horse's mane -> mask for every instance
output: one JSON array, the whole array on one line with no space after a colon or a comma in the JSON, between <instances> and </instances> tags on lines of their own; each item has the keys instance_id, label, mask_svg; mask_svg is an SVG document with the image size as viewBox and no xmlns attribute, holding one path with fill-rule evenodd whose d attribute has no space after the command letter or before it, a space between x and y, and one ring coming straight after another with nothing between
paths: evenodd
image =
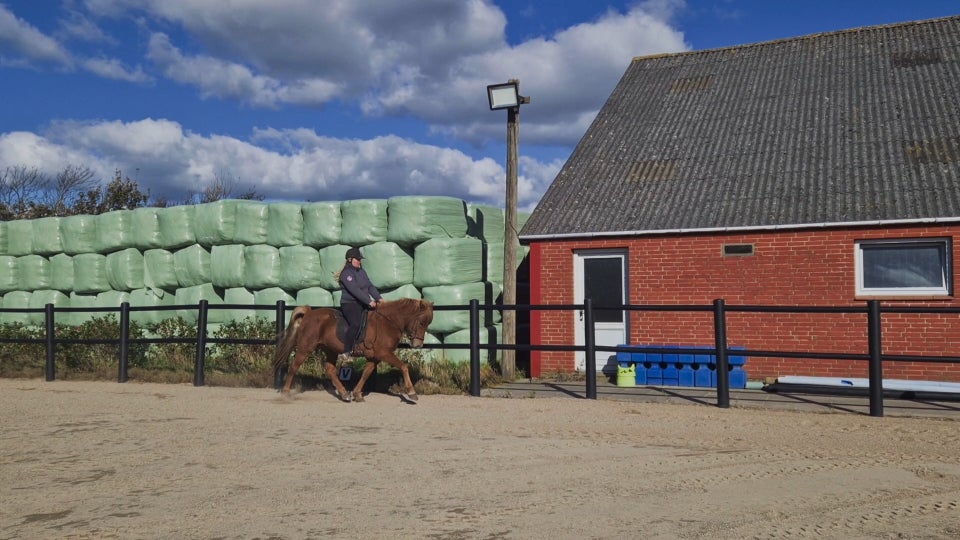
<instances>
[{"instance_id":1,"label":"horse's mane","mask_svg":"<svg viewBox=\"0 0 960 540\"><path fill-rule=\"evenodd\" d=\"M384 309L393 315L404 317L414 317L419 315L423 311L424 307L428 307L432 310L433 303L426 300L407 298L400 298L400 299L389 301L384 301L378 309Z\"/></svg>"}]
</instances>

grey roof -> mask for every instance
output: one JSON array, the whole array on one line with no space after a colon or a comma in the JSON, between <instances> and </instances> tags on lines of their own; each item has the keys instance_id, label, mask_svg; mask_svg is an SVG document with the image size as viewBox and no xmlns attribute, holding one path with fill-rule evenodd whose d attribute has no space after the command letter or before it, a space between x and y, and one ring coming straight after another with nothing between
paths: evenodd
<instances>
[{"instance_id":1,"label":"grey roof","mask_svg":"<svg viewBox=\"0 0 960 540\"><path fill-rule=\"evenodd\" d=\"M939 19L849 30L728 48L635 58L521 231L521 238L688 230L793 226L960 217L960 15Z\"/></svg>"}]
</instances>

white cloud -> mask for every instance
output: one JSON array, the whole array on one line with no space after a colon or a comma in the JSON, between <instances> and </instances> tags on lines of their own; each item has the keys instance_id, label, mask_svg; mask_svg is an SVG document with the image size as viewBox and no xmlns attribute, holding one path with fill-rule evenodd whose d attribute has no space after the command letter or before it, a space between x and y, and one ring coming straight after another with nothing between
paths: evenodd
<instances>
[{"instance_id":1,"label":"white cloud","mask_svg":"<svg viewBox=\"0 0 960 540\"><path fill-rule=\"evenodd\" d=\"M142 68L138 67L132 71L124 67L120 60L112 58L91 58L83 61L83 67L92 73L105 78L137 83L146 83L151 81L152 77L143 72Z\"/></svg>"},{"instance_id":2,"label":"white cloud","mask_svg":"<svg viewBox=\"0 0 960 540\"><path fill-rule=\"evenodd\" d=\"M23 65L33 62L49 63L64 67L70 67L72 63L71 56L65 48L55 40L45 35L33 26L16 16L0 3L0 65L6 64Z\"/></svg>"}]
</instances>

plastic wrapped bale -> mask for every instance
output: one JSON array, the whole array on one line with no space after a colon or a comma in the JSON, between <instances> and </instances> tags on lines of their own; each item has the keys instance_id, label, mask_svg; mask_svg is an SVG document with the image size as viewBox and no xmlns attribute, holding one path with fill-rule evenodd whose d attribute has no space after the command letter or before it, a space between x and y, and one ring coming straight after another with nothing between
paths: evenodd
<instances>
[{"instance_id":1,"label":"plastic wrapped bale","mask_svg":"<svg viewBox=\"0 0 960 540\"><path fill-rule=\"evenodd\" d=\"M107 255L107 279L111 289L121 291L128 291L144 288L144 258L140 251L134 248L130 248Z\"/></svg>"},{"instance_id":2,"label":"plastic wrapped bale","mask_svg":"<svg viewBox=\"0 0 960 540\"><path fill-rule=\"evenodd\" d=\"M93 251L104 254L129 248L134 246L132 223L132 212L128 210L117 210L100 214L95 217L96 225L96 241Z\"/></svg>"},{"instance_id":3,"label":"plastic wrapped bale","mask_svg":"<svg viewBox=\"0 0 960 540\"><path fill-rule=\"evenodd\" d=\"M280 281L280 257L278 248L267 245L256 245L254 246L245 246L244 251L245 266L244 273L244 286L251 289L260 289L278 286Z\"/></svg>"},{"instance_id":4,"label":"plastic wrapped bale","mask_svg":"<svg viewBox=\"0 0 960 540\"><path fill-rule=\"evenodd\" d=\"M69 295L71 308L93 308L98 307L96 294L80 294L73 292ZM72 312L67 314L66 324L78 326L83 324L97 316L102 314L91 311L83 311L81 312Z\"/></svg>"},{"instance_id":5,"label":"plastic wrapped bale","mask_svg":"<svg viewBox=\"0 0 960 540\"><path fill-rule=\"evenodd\" d=\"M222 200L209 203L196 205L194 212L194 229L197 243L205 247L234 243L237 209L238 205L247 204L249 201L227 200Z\"/></svg>"},{"instance_id":6,"label":"plastic wrapped bale","mask_svg":"<svg viewBox=\"0 0 960 540\"><path fill-rule=\"evenodd\" d=\"M416 287L411 284L406 284L394 289L387 291L381 290L381 294L385 300L395 300L403 298L422 299L422 294Z\"/></svg>"},{"instance_id":7,"label":"plastic wrapped bale","mask_svg":"<svg viewBox=\"0 0 960 540\"><path fill-rule=\"evenodd\" d=\"M7 255L7 221L0 221L0 255Z\"/></svg>"},{"instance_id":8,"label":"plastic wrapped bale","mask_svg":"<svg viewBox=\"0 0 960 540\"><path fill-rule=\"evenodd\" d=\"M427 241L417 246L414 253L414 275L413 284L418 287L424 287L476 282L482 280L484 271L482 255L482 241L476 238L450 238L446 239L436 238Z\"/></svg>"},{"instance_id":9,"label":"plastic wrapped bale","mask_svg":"<svg viewBox=\"0 0 960 540\"><path fill-rule=\"evenodd\" d=\"M19 257L6 255L0 256L0 294L4 294L8 292L18 290L19 280L18 261Z\"/></svg>"},{"instance_id":10,"label":"plastic wrapped bale","mask_svg":"<svg viewBox=\"0 0 960 540\"><path fill-rule=\"evenodd\" d=\"M349 246L339 244L319 249L318 253L323 271L320 276L320 286L330 291L339 290L340 286L338 280L338 276L345 264L345 255L349 248Z\"/></svg>"},{"instance_id":11,"label":"plastic wrapped bale","mask_svg":"<svg viewBox=\"0 0 960 540\"><path fill-rule=\"evenodd\" d=\"M267 236L267 244L277 247L292 246L303 244L304 223L300 204L294 203L271 203L269 206Z\"/></svg>"},{"instance_id":12,"label":"plastic wrapped bale","mask_svg":"<svg viewBox=\"0 0 960 540\"><path fill-rule=\"evenodd\" d=\"M90 215L82 214L77 215L62 217L60 221L60 230L63 252L69 255L94 252L96 246L97 238L96 225L97 227L96 216Z\"/></svg>"},{"instance_id":13,"label":"plastic wrapped bale","mask_svg":"<svg viewBox=\"0 0 960 540\"><path fill-rule=\"evenodd\" d=\"M278 287L272 287L253 292L256 305L276 305L277 302L282 300L288 305L295 305L296 299L284 290ZM276 320L276 315L274 311L264 310L257 310L257 318L272 320ZM284 325L288 321L289 315L289 311L285 315Z\"/></svg>"},{"instance_id":14,"label":"plastic wrapped bale","mask_svg":"<svg viewBox=\"0 0 960 540\"><path fill-rule=\"evenodd\" d=\"M29 309L32 293L25 291L11 291L4 295L2 301L2 307L6 309ZM13 324L17 323L25 325L30 325L30 312L2 312L0 315L0 323L5 324Z\"/></svg>"},{"instance_id":15,"label":"plastic wrapped bale","mask_svg":"<svg viewBox=\"0 0 960 540\"><path fill-rule=\"evenodd\" d=\"M480 357L480 362L493 363L499 361L500 351L495 348L502 336L502 331L499 325L479 327ZM444 345L470 345L470 330L466 329L446 335L443 339ZM467 363L470 359L470 349L444 349L444 356L446 360L456 363Z\"/></svg>"},{"instance_id":16,"label":"plastic wrapped bale","mask_svg":"<svg viewBox=\"0 0 960 540\"><path fill-rule=\"evenodd\" d=\"M182 306L193 306L190 309L186 308L176 310L177 315L189 324L194 324L198 322L199 304L202 300L206 300L208 304L224 304L223 299L211 283L205 283L203 284L180 288L176 290L174 304ZM208 309L207 318L207 323L223 323L226 317L226 310L220 309Z\"/></svg>"},{"instance_id":17,"label":"plastic wrapped bale","mask_svg":"<svg viewBox=\"0 0 960 540\"><path fill-rule=\"evenodd\" d=\"M69 308L71 305L69 296L57 290L37 290L32 293L29 300L29 307L32 309L45 309L46 304L53 304L55 308ZM45 312L30 313L29 323L36 326L45 326ZM54 322L65 322L69 320L69 313L54 313Z\"/></svg>"},{"instance_id":18,"label":"plastic wrapped bale","mask_svg":"<svg viewBox=\"0 0 960 540\"><path fill-rule=\"evenodd\" d=\"M31 220L15 220L7 222L7 254L13 256L21 256L33 254L33 228Z\"/></svg>"},{"instance_id":19,"label":"plastic wrapped bale","mask_svg":"<svg viewBox=\"0 0 960 540\"><path fill-rule=\"evenodd\" d=\"M322 277L324 270L320 260L318 251L314 248L302 245L288 246L279 248L280 266L280 277L279 286L285 289L294 291L314 287L319 287L322 283Z\"/></svg>"},{"instance_id":20,"label":"plastic wrapped bale","mask_svg":"<svg viewBox=\"0 0 960 540\"><path fill-rule=\"evenodd\" d=\"M117 291L109 290L97 294L96 301L97 306L103 308L112 308L107 310L102 311L92 314L98 318L111 318L119 322L119 309L122 303L129 302L129 293L125 291Z\"/></svg>"},{"instance_id":21,"label":"plastic wrapped bale","mask_svg":"<svg viewBox=\"0 0 960 540\"><path fill-rule=\"evenodd\" d=\"M195 210L193 205L185 205L157 209L157 215L160 231L161 248L168 250L173 250L185 247L197 243L194 228L194 218Z\"/></svg>"},{"instance_id":22,"label":"plastic wrapped bale","mask_svg":"<svg viewBox=\"0 0 960 540\"><path fill-rule=\"evenodd\" d=\"M240 244L230 244L213 246L210 253L211 268L210 277L212 283L219 288L244 287L245 257L245 246Z\"/></svg>"},{"instance_id":23,"label":"plastic wrapped bale","mask_svg":"<svg viewBox=\"0 0 960 540\"><path fill-rule=\"evenodd\" d=\"M333 295L327 290L321 287L311 287L297 291L296 299L296 305L300 306L305 305L313 307L330 307L335 306L333 299Z\"/></svg>"},{"instance_id":24,"label":"plastic wrapped bale","mask_svg":"<svg viewBox=\"0 0 960 540\"><path fill-rule=\"evenodd\" d=\"M144 252L144 285L146 288L157 289L168 291L175 291L179 284L175 268L175 255L166 249L154 249Z\"/></svg>"},{"instance_id":25,"label":"plastic wrapped bale","mask_svg":"<svg viewBox=\"0 0 960 540\"><path fill-rule=\"evenodd\" d=\"M420 349L413 349L413 354L419 355L423 362L428 363L442 359L444 351L440 348L433 348L430 346L438 345L442 345L441 340L431 333L427 332L424 336L424 346Z\"/></svg>"},{"instance_id":26,"label":"plastic wrapped bale","mask_svg":"<svg viewBox=\"0 0 960 540\"><path fill-rule=\"evenodd\" d=\"M175 295L158 289L149 289L143 288L130 291L129 296L129 303L132 308L136 307L153 308L174 305ZM151 310L147 311L131 310L130 315L130 320L136 324L154 326L166 319L176 317L176 312L172 310Z\"/></svg>"},{"instance_id":27,"label":"plastic wrapped bale","mask_svg":"<svg viewBox=\"0 0 960 540\"><path fill-rule=\"evenodd\" d=\"M462 238L467 234L468 226L465 201L451 197L431 196L399 196L388 199L388 220L387 241L406 246L411 246L433 238Z\"/></svg>"},{"instance_id":28,"label":"plastic wrapped bale","mask_svg":"<svg viewBox=\"0 0 960 540\"><path fill-rule=\"evenodd\" d=\"M504 210L499 208L487 205L468 205L468 210L470 218L470 227L467 235L479 238L486 242L502 243L504 236L504 229L505 221Z\"/></svg>"},{"instance_id":29,"label":"plastic wrapped bale","mask_svg":"<svg viewBox=\"0 0 960 540\"><path fill-rule=\"evenodd\" d=\"M110 290L110 286L107 277L107 259L105 255L94 253L84 253L73 256L74 272L74 291L81 294L94 293L98 293Z\"/></svg>"},{"instance_id":30,"label":"plastic wrapped bale","mask_svg":"<svg viewBox=\"0 0 960 540\"><path fill-rule=\"evenodd\" d=\"M62 237L60 231L60 217L46 217L32 220L32 250L34 254L49 256L63 251Z\"/></svg>"},{"instance_id":31,"label":"plastic wrapped bale","mask_svg":"<svg viewBox=\"0 0 960 540\"><path fill-rule=\"evenodd\" d=\"M256 304L253 292L243 287L233 287L224 290L224 304L247 305L252 305ZM241 322L247 319L251 319L256 316L256 310L250 309L230 308L224 313L225 321L232 321Z\"/></svg>"},{"instance_id":32,"label":"plastic wrapped bale","mask_svg":"<svg viewBox=\"0 0 960 540\"><path fill-rule=\"evenodd\" d=\"M236 223L234 237L235 244L252 245L267 243L268 217L268 204L254 201L246 201L237 205L236 210Z\"/></svg>"},{"instance_id":33,"label":"plastic wrapped bale","mask_svg":"<svg viewBox=\"0 0 960 540\"><path fill-rule=\"evenodd\" d=\"M208 251L198 244L195 244L179 250L174 253L174 268L178 281L180 287L193 287L211 282L210 271L211 266L210 255Z\"/></svg>"},{"instance_id":34,"label":"plastic wrapped bale","mask_svg":"<svg viewBox=\"0 0 960 540\"><path fill-rule=\"evenodd\" d=\"M382 241L386 241L388 225L387 200L377 199L362 199L358 200L345 201L341 203L341 213L342 221L340 243L350 246L358 247Z\"/></svg>"},{"instance_id":35,"label":"plastic wrapped bale","mask_svg":"<svg viewBox=\"0 0 960 540\"><path fill-rule=\"evenodd\" d=\"M50 274L49 261L45 258L39 255L27 255L18 258L17 262L18 274L18 284L17 289L25 291L32 291L50 288Z\"/></svg>"},{"instance_id":36,"label":"plastic wrapped bale","mask_svg":"<svg viewBox=\"0 0 960 540\"><path fill-rule=\"evenodd\" d=\"M50 276L50 280L51 288L68 293L74 289L74 265L72 257L63 253L59 253L49 258Z\"/></svg>"},{"instance_id":37,"label":"plastic wrapped bale","mask_svg":"<svg viewBox=\"0 0 960 540\"><path fill-rule=\"evenodd\" d=\"M485 271L486 280L501 283L503 282L504 260L504 243L485 243L483 249L486 262ZM519 269L529 252L529 248L518 244L516 250L516 264L515 271Z\"/></svg>"},{"instance_id":38,"label":"plastic wrapped bale","mask_svg":"<svg viewBox=\"0 0 960 540\"><path fill-rule=\"evenodd\" d=\"M365 261L364 268L371 280L379 290L390 289L408 284L412 284L414 275L414 260L412 252L392 242L378 242L366 246L360 249Z\"/></svg>"},{"instance_id":39,"label":"plastic wrapped bale","mask_svg":"<svg viewBox=\"0 0 960 540\"><path fill-rule=\"evenodd\" d=\"M161 237L158 213L160 209L155 207L141 207L132 210L130 219L132 228L133 245L140 250L144 250L160 248L164 245Z\"/></svg>"},{"instance_id":40,"label":"plastic wrapped bale","mask_svg":"<svg viewBox=\"0 0 960 540\"><path fill-rule=\"evenodd\" d=\"M435 310L433 321L429 328L431 332L438 334L447 334L469 328L470 319L469 308L469 300L476 299L482 306L493 304L496 297L499 293L499 287L492 283L486 282L477 282L468 284L428 287L422 289L424 298L434 303L435 306L459 306L463 309L451 310ZM481 322L485 327L496 323L499 317L499 312L491 309L481 309Z\"/></svg>"},{"instance_id":41,"label":"plastic wrapped bale","mask_svg":"<svg viewBox=\"0 0 960 540\"><path fill-rule=\"evenodd\" d=\"M340 242L342 223L340 206L341 202L321 202L309 203L302 205L301 210L303 221L303 243L311 247L320 248L335 245Z\"/></svg>"}]
</instances>

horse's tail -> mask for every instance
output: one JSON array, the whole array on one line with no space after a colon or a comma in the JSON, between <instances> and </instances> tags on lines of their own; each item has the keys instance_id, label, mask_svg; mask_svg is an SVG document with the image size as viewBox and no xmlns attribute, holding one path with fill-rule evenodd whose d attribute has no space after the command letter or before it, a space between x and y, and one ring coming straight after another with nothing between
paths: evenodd
<instances>
[{"instance_id":1,"label":"horse's tail","mask_svg":"<svg viewBox=\"0 0 960 540\"><path fill-rule=\"evenodd\" d=\"M274 373L287 365L290 354L296 345L300 327L303 317L312 309L308 306L298 306L291 314L289 322L284 332L278 336L278 344L275 351L273 362Z\"/></svg>"}]
</instances>

